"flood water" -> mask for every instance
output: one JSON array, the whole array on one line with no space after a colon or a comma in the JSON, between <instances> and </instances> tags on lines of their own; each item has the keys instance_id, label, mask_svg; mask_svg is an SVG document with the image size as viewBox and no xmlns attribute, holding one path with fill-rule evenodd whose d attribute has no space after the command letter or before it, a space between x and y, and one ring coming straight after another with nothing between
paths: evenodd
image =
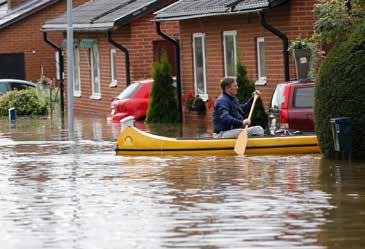
<instances>
[{"instance_id":1,"label":"flood water","mask_svg":"<svg viewBox=\"0 0 365 249\"><path fill-rule=\"evenodd\" d=\"M107 124L104 118L92 118L88 115L75 117L75 140L70 141L59 120L41 119L19 119L16 126L9 125L7 119L0 119L0 249L27 248L87 249L188 248L215 249L222 248L339 248L365 248L365 162L344 162L323 160L319 155L285 156L251 156L246 158L237 156L198 156L128 157L115 156L113 149L115 139L119 133L119 127ZM205 134L203 129L184 128L186 132ZM166 128L160 132L166 134Z\"/></svg>"}]
</instances>

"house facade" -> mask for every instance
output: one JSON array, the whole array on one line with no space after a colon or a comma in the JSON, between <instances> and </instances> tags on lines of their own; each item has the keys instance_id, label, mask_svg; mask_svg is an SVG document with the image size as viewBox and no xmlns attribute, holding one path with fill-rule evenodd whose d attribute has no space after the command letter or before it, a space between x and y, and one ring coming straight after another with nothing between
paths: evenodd
<instances>
[{"instance_id":1,"label":"house facade","mask_svg":"<svg viewBox=\"0 0 365 249\"><path fill-rule=\"evenodd\" d=\"M35 82L39 79L42 74L52 79L56 79L56 63L55 50L43 42L43 35L40 30L45 20L59 15L66 10L66 0L33 0L29 1L21 0L9 0L7 1L0 1L1 7L0 12L0 78L10 78L23 79ZM54 34L49 38L59 43L62 38L62 34ZM75 7L87 0L74 0L73 3Z\"/></svg>"},{"instance_id":2,"label":"house facade","mask_svg":"<svg viewBox=\"0 0 365 249\"><path fill-rule=\"evenodd\" d=\"M221 92L219 84L223 77L235 77L235 66L238 60L247 67L248 75L255 85L257 89L261 91L264 104L268 107L274 87L283 81L296 79L294 62L287 50L288 44L299 35L306 37L312 34L315 20L313 9L315 0L251 0L241 1L219 0L212 1L208 0L193 1L189 0L182 0L160 11L155 13L155 20L161 22L179 21L180 29L182 95L193 94L214 101ZM211 122L212 108L204 114L198 114L184 108L184 121L204 122L209 126Z\"/></svg>"},{"instance_id":3,"label":"house facade","mask_svg":"<svg viewBox=\"0 0 365 249\"><path fill-rule=\"evenodd\" d=\"M74 100L74 111L79 112L95 113L106 115L110 112L110 103L126 86L134 81L151 78L152 64L158 60L164 50L168 53L171 64L175 64L175 58L173 45L157 34L153 16L154 12L170 4L175 1L157 0L153 1L149 0L124 1L116 0L94 0L73 9L74 23ZM43 26L43 31L49 33L61 33L67 30L66 14L45 22ZM162 24L161 30L174 36L178 36L179 30L177 21ZM67 78L67 71L65 77Z\"/></svg>"}]
</instances>

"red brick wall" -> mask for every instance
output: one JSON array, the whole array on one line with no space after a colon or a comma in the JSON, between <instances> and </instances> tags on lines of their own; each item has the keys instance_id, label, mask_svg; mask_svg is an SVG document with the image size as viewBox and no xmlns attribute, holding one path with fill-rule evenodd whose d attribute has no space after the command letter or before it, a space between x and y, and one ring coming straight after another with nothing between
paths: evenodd
<instances>
[{"instance_id":1,"label":"red brick wall","mask_svg":"<svg viewBox=\"0 0 365 249\"><path fill-rule=\"evenodd\" d=\"M55 50L43 41L43 35L40 30L44 22L57 16L65 12L66 10L66 1L61 1L34 14L1 30L0 31L0 53L24 53L25 57L25 79L35 82L40 78L41 68L43 66L45 75L51 78L55 78ZM61 44L62 34L50 33L49 38L57 44ZM76 6L87 1L88 0L73 0L74 6Z\"/></svg>"},{"instance_id":2,"label":"red brick wall","mask_svg":"<svg viewBox=\"0 0 365 249\"><path fill-rule=\"evenodd\" d=\"M8 8L9 10L26 1L24 0L8 0Z\"/></svg>"},{"instance_id":3,"label":"red brick wall","mask_svg":"<svg viewBox=\"0 0 365 249\"><path fill-rule=\"evenodd\" d=\"M271 33L261 26L257 14L245 14L241 15L236 15L193 19L180 22L181 42L181 63L183 92L194 92L194 79L192 49L192 33L205 32L205 41L206 63L208 91L209 97L215 99L220 93L219 81L224 77L224 63L223 54L222 35L224 31L237 30L237 44L239 57L242 63L247 66L249 78L256 82L257 77L256 38L262 36L265 38L265 46L266 66L267 84L264 86L256 86L256 88L262 91L262 99L267 107L270 100L272 92L277 83L284 81L283 47L281 39ZM289 3L274 9L266 14L267 22L271 25L287 35L290 41L296 38L301 33L303 37L312 33L315 19L312 11L315 0L291 0ZM185 111L183 119L195 122L202 122L211 123L211 114L212 110L209 110L206 115L200 115ZM290 55L290 71L291 79L296 79L295 70L293 62Z\"/></svg>"},{"instance_id":4,"label":"red brick wall","mask_svg":"<svg viewBox=\"0 0 365 249\"><path fill-rule=\"evenodd\" d=\"M91 86L91 73L89 65L89 49L80 49L81 90L81 97L74 97L74 108L75 112L79 112L102 113L106 115L110 112L110 103L113 97L117 95L126 87L125 68L125 58L124 53L116 48L117 52L117 64L118 82L117 87L110 87L111 79L111 74L110 49L115 47L107 41L104 33L75 33L74 38L79 40L87 38L92 39L97 39L99 44L101 91L101 100L89 99L92 93ZM155 32L155 23L151 21L154 17L150 14L133 22L129 25L122 28L112 33L113 39L128 49L130 57L130 61L131 81L142 79L151 78L151 71L153 63L153 41L158 40L164 40ZM178 37L179 31L177 22L161 23L161 29L168 34ZM65 83L67 84L67 74ZM67 65L64 67L66 72Z\"/></svg>"}]
</instances>

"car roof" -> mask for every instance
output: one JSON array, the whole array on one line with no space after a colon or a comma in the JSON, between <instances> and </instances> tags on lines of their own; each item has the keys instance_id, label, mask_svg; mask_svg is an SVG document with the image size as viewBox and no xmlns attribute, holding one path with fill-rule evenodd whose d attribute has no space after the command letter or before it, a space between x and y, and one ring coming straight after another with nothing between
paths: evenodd
<instances>
[{"instance_id":1,"label":"car roof","mask_svg":"<svg viewBox=\"0 0 365 249\"><path fill-rule=\"evenodd\" d=\"M6 83L10 82L17 83L21 83L31 85L35 87L38 85L32 82L23 80L15 79L0 79L0 83Z\"/></svg>"}]
</instances>

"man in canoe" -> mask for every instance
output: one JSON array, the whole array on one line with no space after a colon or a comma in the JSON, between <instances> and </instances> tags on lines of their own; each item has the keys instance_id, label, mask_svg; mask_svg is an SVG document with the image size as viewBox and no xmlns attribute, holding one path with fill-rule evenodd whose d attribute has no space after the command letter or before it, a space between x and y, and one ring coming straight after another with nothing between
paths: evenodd
<instances>
[{"instance_id":1,"label":"man in canoe","mask_svg":"<svg viewBox=\"0 0 365 249\"><path fill-rule=\"evenodd\" d=\"M236 97L238 89L237 82L232 78L224 78L220 84L222 92L215 102L214 106L213 119L214 138L237 138L239 134L243 131L243 127L248 126L252 123L247 117L251 107L253 100L252 96L245 104L241 105ZM264 129L260 126L253 126L248 128L247 132L248 136L264 136ZM260 96L260 91L255 90L253 94Z\"/></svg>"}]
</instances>

